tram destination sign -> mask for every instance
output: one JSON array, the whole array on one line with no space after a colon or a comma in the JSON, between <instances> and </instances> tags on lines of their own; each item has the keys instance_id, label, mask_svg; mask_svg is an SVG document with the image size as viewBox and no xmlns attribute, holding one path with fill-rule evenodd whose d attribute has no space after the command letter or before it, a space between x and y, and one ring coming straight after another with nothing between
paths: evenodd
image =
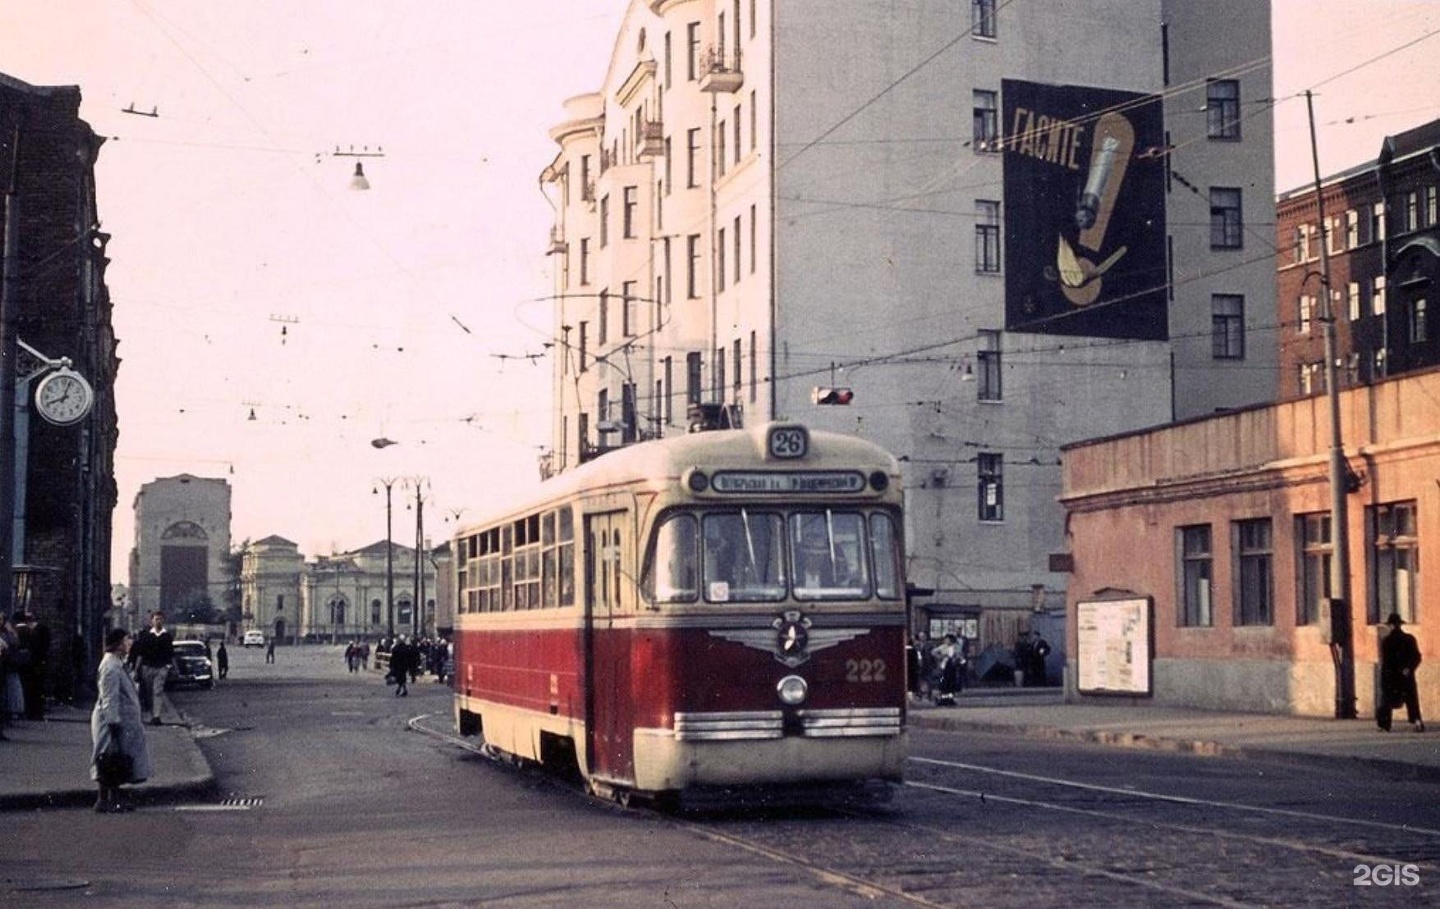
<instances>
[{"instance_id":1,"label":"tram destination sign","mask_svg":"<svg viewBox=\"0 0 1440 909\"><path fill-rule=\"evenodd\" d=\"M863 492L867 487L865 476L859 471L788 471L784 472L738 471L722 471L713 475L710 486L714 492L724 494L746 494L769 495L792 494L851 494Z\"/></svg>"}]
</instances>

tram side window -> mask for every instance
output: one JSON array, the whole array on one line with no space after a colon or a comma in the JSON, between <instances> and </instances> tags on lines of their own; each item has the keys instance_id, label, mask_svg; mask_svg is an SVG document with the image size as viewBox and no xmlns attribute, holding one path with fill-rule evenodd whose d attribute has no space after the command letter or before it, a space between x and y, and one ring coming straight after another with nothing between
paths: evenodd
<instances>
[{"instance_id":1,"label":"tram side window","mask_svg":"<svg viewBox=\"0 0 1440 909\"><path fill-rule=\"evenodd\" d=\"M876 595L883 599L899 599L902 595L900 580L900 551L899 540L892 517L888 514L878 513L871 516L871 551L874 568Z\"/></svg>"},{"instance_id":2,"label":"tram side window","mask_svg":"<svg viewBox=\"0 0 1440 909\"><path fill-rule=\"evenodd\" d=\"M737 513L712 513L703 516L704 543L703 564L705 597L710 602L762 602L783 600L786 590L783 552L784 528L782 516L772 513L759 513L743 510Z\"/></svg>"},{"instance_id":3,"label":"tram side window","mask_svg":"<svg viewBox=\"0 0 1440 909\"><path fill-rule=\"evenodd\" d=\"M563 606L573 605L575 601L574 527L571 509L567 506L558 510L558 542L557 546L558 556L559 604Z\"/></svg>"},{"instance_id":4,"label":"tram side window","mask_svg":"<svg viewBox=\"0 0 1440 909\"><path fill-rule=\"evenodd\" d=\"M795 578L794 597L803 600L867 598L871 595L866 558L867 542L864 516L858 513L826 510L813 512L796 512L790 516L790 540L794 564L792 568Z\"/></svg>"},{"instance_id":5,"label":"tram side window","mask_svg":"<svg viewBox=\"0 0 1440 909\"><path fill-rule=\"evenodd\" d=\"M645 588L650 600L659 603L694 602L698 596L697 581L697 547L698 527L694 515L682 514L671 516L660 524L656 531L652 557L647 573Z\"/></svg>"}]
</instances>

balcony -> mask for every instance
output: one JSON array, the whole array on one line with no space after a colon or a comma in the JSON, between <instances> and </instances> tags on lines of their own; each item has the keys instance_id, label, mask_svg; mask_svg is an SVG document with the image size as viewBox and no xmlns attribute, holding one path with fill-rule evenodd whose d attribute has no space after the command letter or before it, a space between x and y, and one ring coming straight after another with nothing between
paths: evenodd
<instances>
[{"instance_id":1,"label":"balcony","mask_svg":"<svg viewBox=\"0 0 1440 909\"><path fill-rule=\"evenodd\" d=\"M658 121L647 121L642 124L640 133L637 139L637 157L644 159L655 157L663 154L664 148L663 124Z\"/></svg>"},{"instance_id":2,"label":"balcony","mask_svg":"<svg viewBox=\"0 0 1440 909\"><path fill-rule=\"evenodd\" d=\"M550 236L549 245L545 255L556 255L565 254L568 248L563 236L563 234L559 227L552 227L550 231Z\"/></svg>"},{"instance_id":3,"label":"balcony","mask_svg":"<svg viewBox=\"0 0 1440 909\"><path fill-rule=\"evenodd\" d=\"M700 74L699 87L701 91L712 93L734 93L742 87L744 80L741 68L741 55L738 48L728 52L723 48L709 47L700 61Z\"/></svg>"}]
</instances>

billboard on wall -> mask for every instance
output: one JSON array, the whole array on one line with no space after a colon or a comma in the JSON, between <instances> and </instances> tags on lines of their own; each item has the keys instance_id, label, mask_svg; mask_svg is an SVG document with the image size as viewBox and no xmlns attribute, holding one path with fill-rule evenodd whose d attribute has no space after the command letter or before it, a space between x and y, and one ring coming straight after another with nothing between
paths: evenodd
<instances>
[{"instance_id":1,"label":"billboard on wall","mask_svg":"<svg viewBox=\"0 0 1440 909\"><path fill-rule=\"evenodd\" d=\"M1007 330L1159 341L1167 338L1164 126L1160 96L1096 88L1003 80L1002 122Z\"/></svg>"}]
</instances>

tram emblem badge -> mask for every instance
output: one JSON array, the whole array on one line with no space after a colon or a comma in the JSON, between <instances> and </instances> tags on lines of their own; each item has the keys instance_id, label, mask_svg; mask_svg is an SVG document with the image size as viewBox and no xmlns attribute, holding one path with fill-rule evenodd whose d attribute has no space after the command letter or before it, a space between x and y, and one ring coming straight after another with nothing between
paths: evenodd
<instances>
[{"instance_id":1,"label":"tram emblem badge","mask_svg":"<svg viewBox=\"0 0 1440 909\"><path fill-rule=\"evenodd\" d=\"M711 630L710 634L754 649L771 652L777 661L792 669L808 661L814 653L853 639L867 633L869 629L857 628L813 629L811 619L798 610L787 610L773 620L768 628Z\"/></svg>"}]
</instances>

